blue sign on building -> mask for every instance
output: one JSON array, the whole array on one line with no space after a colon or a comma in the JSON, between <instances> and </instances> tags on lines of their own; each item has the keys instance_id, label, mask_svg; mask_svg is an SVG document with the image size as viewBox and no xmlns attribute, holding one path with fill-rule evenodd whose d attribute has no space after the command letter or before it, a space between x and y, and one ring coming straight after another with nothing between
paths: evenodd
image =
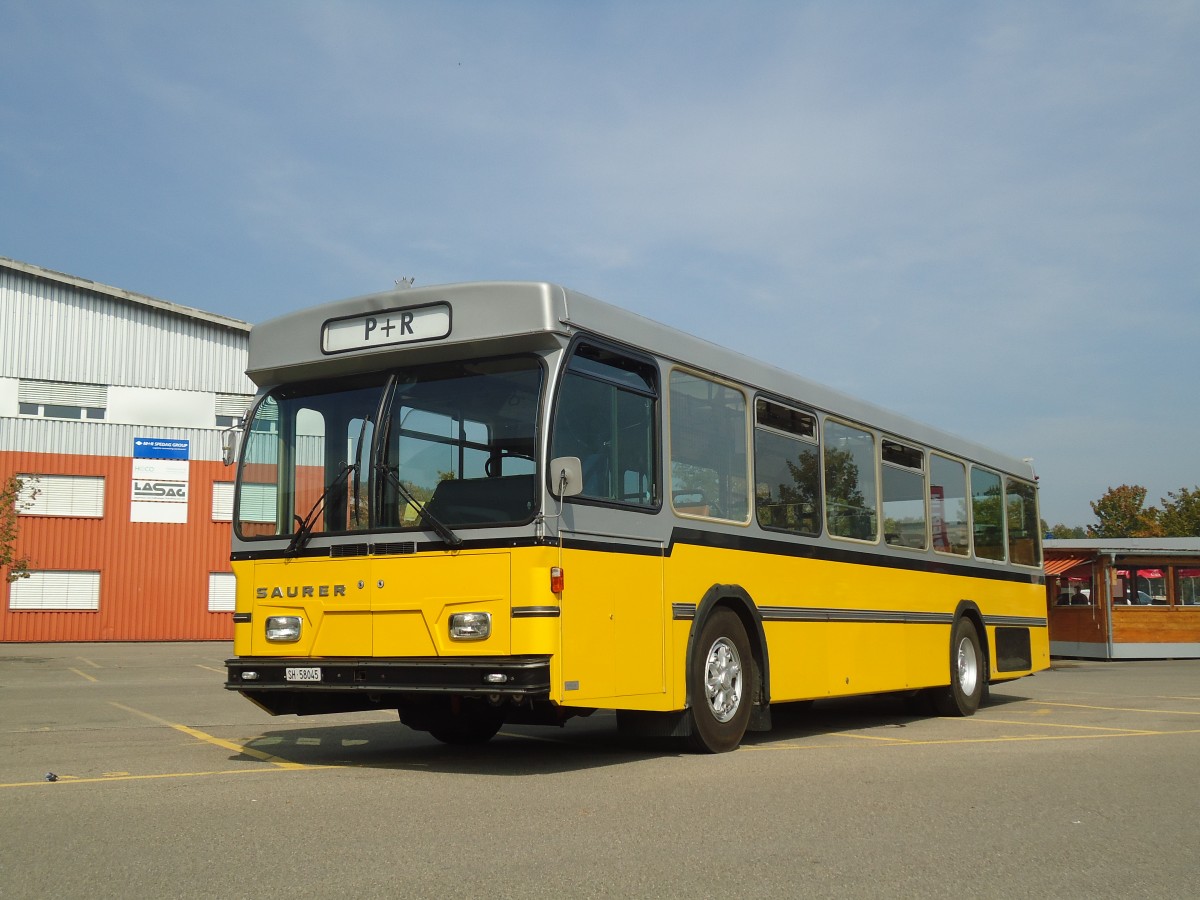
<instances>
[{"instance_id":1,"label":"blue sign on building","mask_svg":"<svg viewBox=\"0 0 1200 900\"><path fill-rule=\"evenodd\" d=\"M171 439L135 438L134 445L134 458L147 459L161 459L188 460L190 456L190 441L186 439Z\"/></svg>"}]
</instances>

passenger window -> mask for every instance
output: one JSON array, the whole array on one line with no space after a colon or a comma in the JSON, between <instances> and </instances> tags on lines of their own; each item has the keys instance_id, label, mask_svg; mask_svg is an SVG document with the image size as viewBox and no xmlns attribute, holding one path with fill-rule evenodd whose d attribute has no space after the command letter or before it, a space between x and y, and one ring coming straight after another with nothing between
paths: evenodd
<instances>
[{"instance_id":1,"label":"passenger window","mask_svg":"<svg viewBox=\"0 0 1200 900\"><path fill-rule=\"evenodd\" d=\"M754 470L756 517L761 527L814 536L820 534L820 470L815 416L759 398L756 403L755 454Z\"/></svg>"},{"instance_id":2,"label":"passenger window","mask_svg":"<svg viewBox=\"0 0 1200 900\"><path fill-rule=\"evenodd\" d=\"M878 530L877 493L876 486L874 436L870 432L827 419L825 424L824 467L827 524L831 535L866 541L876 541Z\"/></svg>"},{"instance_id":3,"label":"passenger window","mask_svg":"<svg viewBox=\"0 0 1200 900\"><path fill-rule=\"evenodd\" d=\"M885 541L890 545L923 550L927 547L926 495L923 451L888 440L883 440L881 468Z\"/></svg>"},{"instance_id":4,"label":"passenger window","mask_svg":"<svg viewBox=\"0 0 1200 900\"><path fill-rule=\"evenodd\" d=\"M1037 507L1036 489L1033 484L1008 478L1006 497L1009 558L1013 564L1032 566L1040 566L1042 561L1040 539L1040 525Z\"/></svg>"},{"instance_id":5,"label":"passenger window","mask_svg":"<svg viewBox=\"0 0 1200 900\"><path fill-rule=\"evenodd\" d=\"M971 478L973 530L975 555L980 558L1003 561L1005 556L1004 514L1001 504L1001 477L996 473L972 466Z\"/></svg>"},{"instance_id":6,"label":"passenger window","mask_svg":"<svg viewBox=\"0 0 1200 900\"><path fill-rule=\"evenodd\" d=\"M678 513L746 523L749 517L748 443L745 395L737 389L675 369L670 376L671 489L673 506Z\"/></svg>"},{"instance_id":7,"label":"passenger window","mask_svg":"<svg viewBox=\"0 0 1200 900\"><path fill-rule=\"evenodd\" d=\"M577 346L564 375L556 409L551 457L574 456L581 459L584 485L580 497L648 508L658 504L655 470L657 455L657 373L652 365L586 343Z\"/></svg>"},{"instance_id":8,"label":"passenger window","mask_svg":"<svg viewBox=\"0 0 1200 900\"><path fill-rule=\"evenodd\" d=\"M969 530L966 485L966 471L963 463L930 453L930 514L932 525L933 546L936 551L966 556L969 552Z\"/></svg>"}]
</instances>

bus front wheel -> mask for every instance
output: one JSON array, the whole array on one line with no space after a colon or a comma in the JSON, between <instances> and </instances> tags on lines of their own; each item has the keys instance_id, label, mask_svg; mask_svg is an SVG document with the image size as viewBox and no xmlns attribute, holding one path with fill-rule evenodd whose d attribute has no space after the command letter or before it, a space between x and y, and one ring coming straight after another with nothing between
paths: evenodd
<instances>
[{"instance_id":1,"label":"bus front wheel","mask_svg":"<svg viewBox=\"0 0 1200 900\"><path fill-rule=\"evenodd\" d=\"M696 645L697 651L692 660L688 674L688 693L690 698L691 732L688 739L689 745L693 751L714 753L731 751L739 745L748 725L753 699L753 661L747 636L741 621L732 610L722 607L714 610L702 626Z\"/></svg>"},{"instance_id":2,"label":"bus front wheel","mask_svg":"<svg viewBox=\"0 0 1200 900\"><path fill-rule=\"evenodd\" d=\"M985 691L987 676L987 664L983 654L979 634L973 621L964 616L957 621L952 631L950 650L950 683L948 687L934 692L932 698L938 715L961 717L973 715L980 706Z\"/></svg>"},{"instance_id":3,"label":"bus front wheel","mask_svg":"<svg viewBox=\"0 0 1200 900\"><path fill-rule=\"evenodd\" d=\"M401 711L401 721L416 730L426 731L435 739L445 744L456 745L482 744L488 741L498 732L504 721L502 710L479 700L464 698L451 698L441 702L434 702L409 712Z\"/></svg>"}]
</instances>

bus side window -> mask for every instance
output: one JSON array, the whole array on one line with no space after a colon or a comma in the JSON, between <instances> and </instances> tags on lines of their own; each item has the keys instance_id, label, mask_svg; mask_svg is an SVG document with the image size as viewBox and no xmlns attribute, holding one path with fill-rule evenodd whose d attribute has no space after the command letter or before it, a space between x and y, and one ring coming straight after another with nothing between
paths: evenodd
<instances>
[{"instance_id":1,"label":"bus side window","mask_svg":"<svg viewBox=\"0 0 1200 900\"><path fill-rule=\"evenodd\" d=\"M813 415L760 398L756 402L755 459L754 471L756 516L760 526L813 536L821 533L820 465L816 434L816 420Z\"/></svg>"},{"instance_id":2,"label":"bus side window","mask_svg":"<svg viewBox=\"0 0 1200 900\"><path fill-rule=\"evenodd\" d=\"M878 509L875 460L875 438L871 432L835 421L826 420L823 450L827 525L831 535L858 540L875 541L878 535Z\"/></svg>"},{"instance_id":3,"label":"bus side window","mask_svg":"<svg viewBox=\"0 0 1200 900\"><path fill-rule=\"evenodd\" d=\"M674 369L670 374L670 455L672 496L676 512L686 515L699 515L735 522L747 522L750 514L749 494L747 405L745 395L736 388Z\"/></svg>"},{"instance_id":4,"label":"bus side window","mask_svg":"<svg viewBox=\"0 0 1200 900\"><path fill-rule=\"evenodd\" d=\"M965 556L969 553L968 516L966 498L966 471L963 463L935 454L930 454L930 479L929 488L933 543L935 551Z\"/></svg>"},{"instance_id":5,"label":"bus side window","mask_svg":"<svg viewBox=\"0 0 1200 900\"><path fill-rule=\"evenodd\" d=\"M1005 536L1005 521L1002 505L1001 478L999 474L973 466L971 470L972 514L975 556L979 558L1004 561L1006 557Z\"/></svg>"}]
</instances>

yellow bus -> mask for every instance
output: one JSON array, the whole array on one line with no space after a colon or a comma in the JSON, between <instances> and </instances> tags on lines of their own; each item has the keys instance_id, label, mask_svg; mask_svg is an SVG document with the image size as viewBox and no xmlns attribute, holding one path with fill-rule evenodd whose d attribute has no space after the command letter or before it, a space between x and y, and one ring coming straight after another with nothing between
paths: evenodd
<instances>
[{"instance_id":1,"label":"yellow bus","mask_svg":"<svg viewBox=\"0 0 1200 900\"><path fill-rule=\"evenodd\" d=\"M394 290L299 311L252 328L248 374L260 388L254 406L227 443L227 461L238 461L232 554L237 581L234 648L226 685L275 715L395 708L401 722L450 744L487 741L506 723L555 725L599 709L615 709L618 728L637 735L676 736L701 753L734 750L748 731L770 730L772 704L881 692L906 692L945 715L972 715L993 683L1031 674L1049 665L1036 478L1028 465L560 286L544 283L473 283Z\"/></svg>"}]
</instances>

